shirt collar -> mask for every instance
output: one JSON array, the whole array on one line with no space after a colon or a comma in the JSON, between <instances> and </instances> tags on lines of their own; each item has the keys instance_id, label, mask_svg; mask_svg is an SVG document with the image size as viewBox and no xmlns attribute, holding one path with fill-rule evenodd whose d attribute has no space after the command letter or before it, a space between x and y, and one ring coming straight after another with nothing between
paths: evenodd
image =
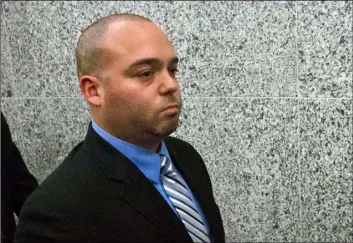
<instances>
[{"instance_id":1,"label":"shirt collar","mask_svg":"<svg viewBox=\"0 0 353 243\"><path fill-rule=\"evenodd\" d=\"M160 182L160 155L163 155L170 159L170 156L165 144L162 140L159 152L155 153L134 144L129 143L111 135L100 127L92 120L92 127L97 133L99 135L121 153L137 166L142 173L149 179L156 183Z\"/></svg>"}]
</instances>

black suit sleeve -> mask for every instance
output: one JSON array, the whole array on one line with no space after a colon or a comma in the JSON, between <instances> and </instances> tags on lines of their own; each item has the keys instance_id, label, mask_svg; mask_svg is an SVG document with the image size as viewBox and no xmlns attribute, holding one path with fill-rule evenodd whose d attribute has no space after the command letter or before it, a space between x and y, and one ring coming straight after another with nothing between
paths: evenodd
<instances>
[{"instance_id":1,"label":"black suit sleeve","mask_svg":"<svg viewBox=\"0 0 353 243\"><path fill-rule=\"evenodd\" d=\"M38 183L34 176L28 170L19 150L13 141L9 127L5 118L1 111L1 164L2 174L6 172L6 177L10 192L12 205L13 209L17 216L18 216L23 205L26 200L31 193L38 187Z\"/></svg>"}]
</instances>

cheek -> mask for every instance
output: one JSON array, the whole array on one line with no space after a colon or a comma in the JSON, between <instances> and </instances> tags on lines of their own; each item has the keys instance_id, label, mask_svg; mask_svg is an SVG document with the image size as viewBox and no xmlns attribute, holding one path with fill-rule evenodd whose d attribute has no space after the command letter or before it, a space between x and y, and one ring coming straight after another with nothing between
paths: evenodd
<instances>
[{"instance_id":1,"label":"cheek","mask_svg":"<svg viewBox=\"0 0 353 243\"><path fill-rule=\"evenodd\" d=\"M157 103L156 100L157 99L150 99L143 97L137 97L135 101L134 106L136 110L136 116L140 117L141 120L150 121L150 122L154 122L154 120L158 119L158 112L160 108Z\"/></svg>"},{"instance_id":2,"label":"cheek","mask_svg":"<svg viewBox=\"0 0 353 243\"><path fill-rule=\"evenodd\" d=\"M136 106L136 111L140 113L140 114L137 115L148 116L148 117L152 115L153 115L154 108L153 110L154 105L151 101L142 97L136 97L133 104L135 108Z\"/></svg>"},{"instance_id":3,"label":"cheek","mask_svg":"<svg viewBox=\"0 0 353 243\"><path fill-rule=\"evenodd\" d=\"M109 88L108 86L104 94L104 108L111 113L116 113L125 114L129 111L128 106L129 105L127 100L124 99L126 99L126 95L120 90L113 87Z\"/></svg>"},{"instance_id":4,"label":"cheek","mask_svg":"<svg viewBox=\"0 0 353 243\"><path fill-rule=\"evenodd\" d=\"M110 109L119 110L127 116L139 117L142 119L151 119L157 115L158 108L160 110L160 104L158 107L158 102L157 98L152 91L134 84L131 80L128 82L121 81L119 86L115 85L106 88L105 96L107 103Z\"/></svg>"}]
</instances>

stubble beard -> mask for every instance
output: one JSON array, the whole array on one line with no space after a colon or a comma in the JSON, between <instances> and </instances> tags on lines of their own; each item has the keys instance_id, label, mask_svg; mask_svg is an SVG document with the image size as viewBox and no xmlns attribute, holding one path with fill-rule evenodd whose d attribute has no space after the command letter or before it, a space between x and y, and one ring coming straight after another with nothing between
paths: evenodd
<instances>
[{"instance_id":1,"label":"stubble beard","mask_svg":"<svg viewBox=\"0 0 353 243\"><path fill-rule=\"evenodd\" d=\"M178 118L174 118L176 119L175 123L174 120L172 124L168 124L168 126L165 126L160 129L157 133L158 136L163 139L170 135L171 134L176 131L179 125L179 115Z\"/></svg>"},{"instance_id":2,"label":"stubble beard","mask_svg":"<svg viewBox=\"0 0 353 243\"><path fill-rule=\"evenodd\" d=\"M163 121L167 124L163 124L162 127L161 127L155 130L157 131L154 133L162 139L163 139L167 137L171 134L176 131L179 126L180 122L180 116L182 109L182 101L180 101L180 105L178 114L174 115L177 117L173 117L167 118L165 119L171 119L168 121Z\"/></svg>"},{"instance_id":3,"label":"stubble beard","mask_svg":"<svg viewBox=\"0 0 353 243\"><path fill-rule=\"evenodd\" d=\"M149 128L145 130L146 134L148 134L153 137L157 139L162 140L167 137L172 133L176 131L179 125L179 115L181 114L177 114L176 117L167 118L163 118L163 121L157 121L152 123L146 124L146 129L147 127ZM165 120L168 119L170 120Z\"/></svg>"}]
</instances>

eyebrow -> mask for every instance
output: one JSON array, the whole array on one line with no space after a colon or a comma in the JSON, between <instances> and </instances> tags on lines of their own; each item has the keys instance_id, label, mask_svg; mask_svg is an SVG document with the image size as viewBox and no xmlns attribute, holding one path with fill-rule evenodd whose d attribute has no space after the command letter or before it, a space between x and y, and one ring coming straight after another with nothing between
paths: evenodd
<instances>
[{"instance_id":1,"label":"eyebrow","mask_svg":"<svg viewBox=\"0 0 353 243\"><path fill-rule=\"evenodd\" d=\"M142 65L162 65L162 63L160 59L154 58L145 58L136 61L132 64L130 65L128 69L130 69L137 66ZM177 64L179 62L179 58L177 57L175 57L168 61L168 65Z\"/></svg>"}]
</instances>

